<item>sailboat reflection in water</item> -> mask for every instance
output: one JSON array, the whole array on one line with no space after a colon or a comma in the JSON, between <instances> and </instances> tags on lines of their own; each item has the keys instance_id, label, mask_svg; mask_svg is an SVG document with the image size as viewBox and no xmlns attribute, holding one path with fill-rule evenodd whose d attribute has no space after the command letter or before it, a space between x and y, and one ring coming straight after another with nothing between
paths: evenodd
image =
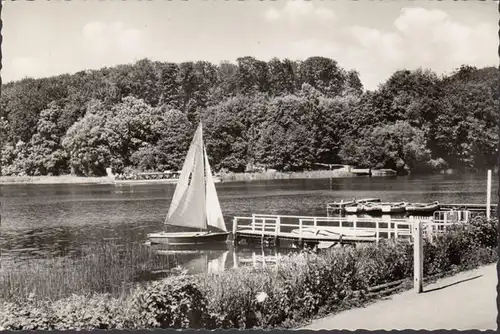
<instances>
[{"instance_id":1,"label":"sailboat reflection in water","mask_svg":"<svg viewBox=\"0 0 500 334\"><path fill-rule=\"evenodd\" d=\"M202 137L202 125L200 121L193 138L183 165L166 219L164 224L199 230L195 232L169 232L165 231L147 234L148 238L152 244L166 244L172 246L179 246L219 244L227 242L229 234L225 225L212 174Z\"/></svg>"}]
</instances>

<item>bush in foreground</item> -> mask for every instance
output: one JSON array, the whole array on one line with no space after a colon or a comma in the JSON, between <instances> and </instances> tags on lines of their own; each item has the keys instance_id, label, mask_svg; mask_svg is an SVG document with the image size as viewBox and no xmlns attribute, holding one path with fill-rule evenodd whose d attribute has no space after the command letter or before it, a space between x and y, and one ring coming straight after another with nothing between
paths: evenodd
<instances>
[{"instance_id":1,"label":"bush in foreground","mask_svg":"<svg viewBox=\"0 0 500 334\"><path fill-rule=\"evenodd\" d=\"M73 296L53 302L32 299L0 305L0 329L10 330L21 329L48 329L179 328L258 328L293 327L307 319L348 308L359 306L368 299L368 287L411 277L413 270L413 246L404 243L386 242L378 246L373 245L335 249L322 254L316 254L305 252L284 257L276 266L264 268L240 268L221 273L173 277L135 288L131 294L118 298L102 294L87 296ZM424 272L429 275L450 270L463 270L494 262L497 258L497 221L478 218L467 224L453 226L447 233L436 237L431 242L426 241L424 247L425 255Z\"/></svg>"}]
</instances>

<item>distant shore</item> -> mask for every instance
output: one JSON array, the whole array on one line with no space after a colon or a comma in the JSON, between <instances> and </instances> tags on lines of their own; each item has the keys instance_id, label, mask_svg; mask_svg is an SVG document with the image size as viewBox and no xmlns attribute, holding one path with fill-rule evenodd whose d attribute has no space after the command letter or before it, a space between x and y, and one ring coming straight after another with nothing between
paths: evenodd
<instances>
[{"instance_id":1,"label":"distant shore","mask_svg":"<svg viewBox=\"0 0 500 334\"><path fill-rule=\"evenodd\" d=\"M276 172L236 173L229 173L219 176L222 182L236 182L262 180L302 179L315 179L330 178L353 177L357 177L354 173L344 170L339 170L317 171L291 172ZM114 184L114 177L85 177L69 175L62 175L60 176L0 176L0 184L6 185L11 184ZM148 183L166 183L165 180L159 180L156 182L153 180L148 180ZM127 183L125 180L120 183ZM129 183L137 183L132 181Z\"/></svg>"},{"instance_id":2,"label":"distant shore","mask_svg":"<svg viewBox=\"0 0 500 334\"><path fill-rule=\"evenodd\" d=\"M286 172L272 171L249 173L225 173L216 177L223 182L242 182L253 181L274 180L297 179L315 179L338 178L345 178L368 177L365 175L362 176L352 171L344 169L335 169L333 170L305 171L301 172ZM0 185L17 184L115 184L115 178L110 176L100 177L88 177L69 175L62 175L60 176L0 176ZM372 170L372 177L386 177L394 175L379 173L383 170ZM161 180L147 180L143 183L173 183L163 179ZM446 171L441 171L440 174L454 174L451 169ZM142 183L131 179L130 184L137 183ZM123 180L119 183L127 184L127 180ZM358 169L357 171L364 171Z\"/></svg>"},{"instance_id":3,"label":"distant shore","mask_svg":"<svg viewBox=\"0 0 500 334\"><path fill-rule=\"evenodd\" d=\"M0 185L19 184L113 184L115 180L111 177L82 177L71 175L62 175L60 176L0 176Z\"/></svg>"},{"instance_id":4,"label":"distant shore","mask_svg":"<svg viewBox=\"0 0 500 334\"><path fill-rule=\"evenodd\" d=\"M353 177L357 176L353 173L345 170L337 169L338 170L318 171L290 172L280 172L274 171L250 173L230 173L221 175L220 178L223 182L230 182L262 180L270 180L293 179L313 179L330 178Z\"/></svg>"}]
</instances>

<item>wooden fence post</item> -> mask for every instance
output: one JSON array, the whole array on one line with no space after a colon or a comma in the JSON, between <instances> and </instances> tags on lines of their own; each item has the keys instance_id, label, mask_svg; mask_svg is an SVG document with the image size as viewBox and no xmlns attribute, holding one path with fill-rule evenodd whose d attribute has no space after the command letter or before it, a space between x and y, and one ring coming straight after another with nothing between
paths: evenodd
<instances>
[{"instance_id":1,"label":"wooden fence post","mask_svg":"<svg viewBox=\"0 0 500 334\"><path fill-rule=\"evenodd\" d=\"M487 175L487 196L486 211L486 215L487 219L490 219L491 211L491 190L492 174L491 170L488 170Z\"/></svg>"},{"instance_id":2,"label":"wooden fence post","mask_svg":"<svg viewBox=\"0 0 500 334\"><path fill-rule=\"evenodd\" d=\"M424 256L423 251L422 222L419 220L415 220L412 225L413 232L414 250L414 289L416 293L421 293L423 290L423 260Z\"/></svg>"},{"instance_id":3,"label":"wooden fence post","mask_svg":"<svg viewBox=\"0 0 500 334\"><path fill-rule=\"evenodd\" d=\"M238 244L237 231L237 219L235 216L233 219L233 226L232 230L233 238L233 242L236 246Z\"/></svg>"}]
</instances>

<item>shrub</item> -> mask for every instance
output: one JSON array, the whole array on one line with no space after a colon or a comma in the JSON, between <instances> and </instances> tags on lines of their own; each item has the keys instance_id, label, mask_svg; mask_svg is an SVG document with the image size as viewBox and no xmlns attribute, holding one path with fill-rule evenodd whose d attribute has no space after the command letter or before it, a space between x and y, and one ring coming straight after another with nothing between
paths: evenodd
<instances>
[{"instance_id":1,"label":"shrub","mask_svg":"<svg viewBox=\"0 0 500 334\"><path fill-rule=\"evenodd\" d=\"M413 245L388 241L376 245L366 245L328 250L320 255L306 251L284 257L276 266L263 268L240 268L218 273L172 277L134 288L128 296L116 297L104 294L97 294L90 296L72 296L52 302L40 300L31 295L26 299L0 304L0 329L8 330L27 329L100 329L127 328L133 329L148 328L259 328L292 327L309 318L345 308L356 306L363 302L369 287L406 278L411 278L413 273ZM497 221L478 218L469 223L452 226L445 233L430 240L424 240L424 275L431 275L452 269L463 270L496 261Z\"/></svg>"},{"instance_id":2,"label":"shrub","mask_svg":"<svg viewBox=\"0 0 500 334\"><path fill-rule=\"evenodd\" d=\"M179 276L151 283L144 287L138 287L127 300L129 305L127 315L129 326L137 328L202 328L207 321L206 300L199 289L195 279L193 277Z\"/></svg>"}]
</instances>

